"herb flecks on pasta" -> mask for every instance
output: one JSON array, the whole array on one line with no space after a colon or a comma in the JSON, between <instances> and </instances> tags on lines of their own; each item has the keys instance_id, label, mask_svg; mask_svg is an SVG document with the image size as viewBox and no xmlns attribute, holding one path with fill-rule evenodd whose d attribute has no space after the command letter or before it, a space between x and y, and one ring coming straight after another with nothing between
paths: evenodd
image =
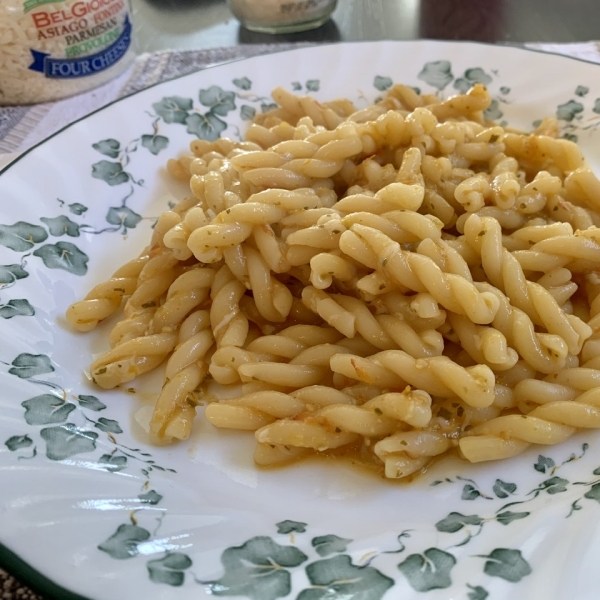
<instances>
[{"instance_id":1,"label":"herb flecks on pasta","mask_svg":"<svg viewBox=\"0 0 600 600\"><path fill-rule=\"evenodd\" d=\"M473 463L512 457L534 444L559 444L581 428L600 427L600 185L574 143L556 137L558 129L550 118L533 134L518 133L485 120L484 112L492 100L484 86L476 85L468 92L444 101L398 85L382 101L358 111L348 99L324 103L277 88L272 95L280 107L256 118L242 143L224 139L192 142L190 154L167 163L170 175L189 182L191 193L158 220L149 247L68 309L67 318L78 330L88 331L123 306L123 317L110 334L111 349L93 363L90 370L97 385L114 388L166 362L165 381L149 425L151 440L158 444L189 437L198 404L206 404L205 417L216 427L255 431L257 465L276 465L317 453L349 448L380 468L388 478L401 478L421 470L435 457L454 449Z\"/></svg>"}]
</instances>

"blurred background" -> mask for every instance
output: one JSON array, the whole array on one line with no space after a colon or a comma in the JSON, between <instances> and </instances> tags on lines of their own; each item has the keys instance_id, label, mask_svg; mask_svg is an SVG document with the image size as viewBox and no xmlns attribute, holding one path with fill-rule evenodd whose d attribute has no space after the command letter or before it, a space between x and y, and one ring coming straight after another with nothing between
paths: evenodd
<instances>
[{"instance_id":1,"label":"blurred background","mask_svg":"<svg viewBox=\"0 0 600 600\"><path fill-rule=\"evenodd\" d=\"M224 0L132 0L139 52L150 52L168 48L186 50L261 43L290 42L324 42L389 39L466 39L485 42L517 43L530 42L565 42L586 41L598 38L598 20L589 16L598 14L597 0L490 0L339 0L331 20L318 29L300 33L274 35L252 32L241 26L233 16Z\"/></svg>"}]
</instances>

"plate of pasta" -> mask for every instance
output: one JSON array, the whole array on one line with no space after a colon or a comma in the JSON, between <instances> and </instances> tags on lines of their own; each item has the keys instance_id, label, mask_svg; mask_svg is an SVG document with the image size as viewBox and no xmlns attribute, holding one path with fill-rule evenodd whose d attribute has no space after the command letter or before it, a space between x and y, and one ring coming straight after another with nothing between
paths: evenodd
<instances>
[{"instance_id":1,"label":"plate of pasta","mask_svg":"<svg viewBox=\"0 0 600 600\"><path fill-rule=\"evenodd\" d=\"M88 116L32 149L0 174L0 313L3 341L0 347L0 563L50 598L89 600L148 598L187 600L216 596L271 600L470 599L597 597L600 538L595 532L600 512L600 230L600 89L598 65L522 49L462 43L421 41L358 43L306 48L225 64L144 90Z\"/></svg>"}]
</instances>

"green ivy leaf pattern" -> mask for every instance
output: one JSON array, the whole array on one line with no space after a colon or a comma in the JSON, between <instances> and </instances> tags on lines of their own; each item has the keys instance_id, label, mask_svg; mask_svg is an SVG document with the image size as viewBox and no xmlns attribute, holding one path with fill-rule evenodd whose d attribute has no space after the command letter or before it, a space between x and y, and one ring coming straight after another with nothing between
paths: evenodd
<instances>
[{"instance_id":1,"label":"green ivy leaf pattern","mask_svg":"<svg viewBox=\"0 0 600 600\"><path fill-rule=\"evenodd\" d=\"M161 135L151 135L145 134L141 136L141 145L149 150L153 154L158 156L159 152L167 148L170 140L166 137Z\"/></svg>"},{"instance_id":2,"label":"green ivy leaf pattern","mask_svg":"<svg viewBox=\"0 0 600 600\"><path fill-rule=\"evenodd\" d=\"M447 517L437 522L435 526L438 531L448 533L455 533L464 527L469 525L478 526L483 523L483 519L476 515L466 515L456 512L451 512Z\"/></svg>"},{"instance_id":3,"label":"green ivy leaf pattern","mask_svg":"<svg viewBox=\"0 0 600 600\"><path fill-rule=\"evenodd\" d=\"M276 524L278 534L289 534L295 532L300 533L304 533L306 530L307 523L299 522L291 520L286 520L280 522Z\"/></svg>"},{"instance_id":4,"label":"green ivy leaf pattern","mask_svg":"<svg viewBox=\"0 0 600 600\"><path fill-rule=\"evenodd\" d=\"M298 549L292 546L283 546L276 543L269 537L253 537L241 546L227 548L220 558L226 573L218 580L209 583L207 587L208 592L217 596L228 596L237 595L246 596L253 600L274 600L288 595L291 591L291 577L287 568L299 566L307 559L306 555Z\"/></svg>"},{"instance_id":5,"label":"green ivy leaf pattern","mask_svg":"<svg viewBox=\"0 0 600 600\"><path fill-rule=\"evenodd\" d=\"M576 116L580 113L585 109L581 103L574 100L571 100L567 102L558 106L556 112L556 117L561 120L569 122L573 121Z\"/></svg>"},{"instance_id":6,"label":"green ivy leaf pattern","mask_svg":"<svg viewBox=\"0 0 600 600\"><path fill-rule=\"evenodd\" d=\"M256 109L255 108L248 105L242 105L240 108L240 118L243 120L251 120L255 117L256 113Z\"/></svg>"},{"instance_id":7,"label":"green ivy leaf pattern","mask_svg":"<svg viewBox=\"0 0 600 600\"><path fill-rule=\"evenodd\" d=\"M310 79L312 80L307 80L306 84L306 88L308 91L315 92L319 91L320 87L320 80L316 79Z\"/></svg>"},{"instance_id":8,"label":"green ivy leaf pattern","mask_svg":"<svg viewBox=\"0 0 600 600\"><path fill-rule=\"evenodd\" d=\"M589 87L581 85L578 85L575 91L575 95L582 97L586 96L589 91Z\"/></svg>"},{"instance_id":9,"label":"green ivy leaf pattern","mask_svg":"<svg viewBox=\"0 0 600 600\"><path fill-rule=\"evenodd\" d=\"M236 108L235 101L235 92L224 91L221 87L214 85L207 89L200 90L199 95L199 100L201 104L211 109L210 111L213 115L226 116L228 113Z\"/></svg>"},{"instance_id":10,"label":"green ivy leaf pattern","mask_svg":"<svg viewBox=\"0 0 600 600\"><path fill-rule=\"evenodd\" d=\"M75 245L69 242L58 242L55 244L48 244L38 248L33 253L34 256L41 258L47 268L54 269L61 269L75 275L82 276L86 274L89 257Z\"/></svg>"},{"instance_id":11,"label":"green ivy leaf pattern","mask_svg":"<svg viewBox=\"0 0 600 600\"><path fill-rule=\"evenodd\" d=\"M96 441L98 437L96 433L78 428L74 423L67 423L65 424L43 429L40 432L41 437L46 441L46 456L51 460L60 461L77 454L92 452L96 447Z\"/></svg>"},{"instance_id":12,"label":"green ivy leaf pattern","mask_svg":"<svg viewBox=\"0 0 600 600\"><path fill-rule=\"evenodd\" d=\"M46 224L51 235L57 237L64 235L67 235L71 237L79 237L80 235L79 225L68 218L67 216L62 215L54 218L41 217L40 220Z\"/></svg>"},{"instance_id":13,"label":"green ivy leaf pattern","mask_svg":"<svg viewBox=\"0 0 600 600\"><path fill-rule=\"evenodd\" d=\"M112 139L105 139L107 140L102 140L96 143L92 144L92 148L96 150L102 154L111 158L115 159L119 156L120 150L120 144L118 140Z\"/></svg>"},{"instance_id":14,"label":"green ivy leaf pattern","mask_svg":"<svg viewBox=\"0 0 600 600\"><path fill-rule=\"evenodd\" d=\"M590 489L584 494L584 497L590 499L594 500L600 503L600 483L597 483L592 485Z\"/></svg>"},{"instance_id":15,"label":"green ivy leaf pattern","mask_svg":"<svg viewBox=\"0 0 600 600\"><path fill-rule=\"evenodd\" d=\"M300 91L302 88L302 84L300 84L300 82L295 81L297 82L292 82L291 86L293 91Z\"/></svg>"},{"instance_id":16,"label":"green ivy leaf pattern","mask_svg":"<svg viewBox=\"0 0 600 600\"><path fill-rule=\"evenodd\" d=\"M394 585L394 581L373 567L353 565L349 555L342 555L314 562L306 566L306 573L311 584L316 587L301 591L296 600L327 600L337 598L348 600L380 600L389 588Z\"/></svg>"},{"instance_id":17,"label":"green ivy leaf pattern","mask_svg":"<svg viewBox=\"0 0 600 600\"><path fill-rule=\"evenodd\" d=\"M503 112L500 110L498 100L492 99L488 108L484 111L484 115L486 119L496 121L502 118Z\"/></svg>"},{"instance_id":18,"label":"green ivy leaf pattern","mask_svg":"<svg viewBox=\"0 0 600 600\"><path fill-rule=\"evenodd\" d=\"M151 505L155 505L159 504L163 497L163 496L154 490L150 490L146 492L138 495L138 499L144 504Z\"/></svg>"},{"instance_id":19,"label":"green ivy leaf pattern","mask_svg":"<svg viewBox=\"0 0 600 600\"><path fill-rule=\"evenodd\" d=\"M567 490L568 480L555 476L541 483L541 489L545 490L548 494L553 495L559 493L566 492Z\"/></svg>"},{"instance_id":20,"label":"green ivy leaf pattern","mask_svg":"<svg viewBox=\"0 0 600 600\"><path fill-rule=\"evenodd\" d=\"M517 484L505 482L497 478L493 487L493 491L496 496L503 499L508 497L509 495L514 494L517 488Z\"/></svg>"},{"instance_id":21,"label":"green ivy leaf pattern","mask_svg":"<svg viewBox=\"0 0 600 600\"><path fill-rule=\"evenodd\" d=\"M499 88L499 90L502 95L506 95L510 93L511 89L509 88L511 87L503 86Z\"/></svg>"},{"instance_id":22,"label":"green ivy leaf pattern","mask_svg":"<svg viewBox=\"0 0 600 600\"><path fill-rule=\"evenodd\" d=\"M128 182L130 178L129 174L124 171L121 163L102 160L92 165L92 177L104 181L111 186L116 186Z\"/></svg>"},{"instance_id":23,"label":"green ivy leaf pattern","mask_svg":"<svg viewBox=\"0 0 600 600\"><path fill-rule=\"evenodd\" d=\"M453 87L462 94L463 94L467 93L470 88L472 87L472 83L467 80L464 78L458 78L453 82Z\"/></svg>"},{"instance_id":24,"label":"green ivy leaf pattern","mask_svg":"<svg viewBox=\"0 0 600 600\"><path fill-rule=\"evenodd\" d=\"M11 363L12 367L7 371L11 374L23 379L27 379L42 374L53 372L54 368L49 357L45 355L35 355L27 353L21 353Z\"/></svg>"},{"instance_id":25,"label":"green ivy leaf pattern","mask_svg":"<svg viewBox=\"0 0 600 600\"><path fill-rule=\"evenodd\" d=\"M439 60L426 63L417 77L429 85L436 88L441 92L454 78L451 68L451 63L446 60Z\"/></svg>"},{"instance_id":26,"label":"green ivy leaf pattern","mask_svg":"<svg viewBox=\"0 0 600 600\"><path fill-rule=\"evenodd\" d=\"M81 407L97 412L106 409L106 405L101 402L96 396L90 395L79 395L78 400Z\"/></svg>"},{"instance_id":27,"label":"green ivy leaf pattern","mask_svg":"<svg viewBox=\"0 0 600 600\"><path fill-rule=\"evenodd\" d=\"M98 460L98 463L104 467L108 472L116 473L126 468L127 466L127 457L122 455L103 454Z\"/></svg>"},{"instance_id":28,"label":"green ivy leaf pattern","mask_svg":"<svg viewBox=\"0 0 600 600\"><path fill-rule=\"evenodd\" d=\"M123 431L119 424L116 420L109 419L102 417L98 419L98 420L95 426L102 431L108 433L115 434L119 434L123 432Z\"/></svg>"},{"instance_id":29,"label":"green ivy leaf pattern","mask_svg":"<svg viewBox=\"0 0 600 600\"><path fill-rule=\"evenodd\" d=\"M261 103L261 113L265 113L278 108L278 105L275 103Z\"/></svg>"},{"instance_id":30,"label":"green ivy leaf pattern","mask_svg":"<svg viewBox=\"0 0 600 600\"><path fill-rule=\"evenodd\" d=\"M40 243L46 240L48 236L46 229L40 226L20 221L10 225L6 225L0 224L0 244L12 250L19 252L25 252L31 249L35 244Z\"/></svg>"},{"instance_id":31,"label":"green ivy leaf pattern","mask_svg":"<svg viewBox=\"0 0 600 600\"><path fill-rule=\"evenodd\" d=\"M312 545L320 556L324 557L334 553L341 553L346 551L347 545L353 540L337 537L339 536L331 534L313 538L311 543Z\"/></svg>"},{"instance_id":32,"label":"green ivy leaf pattern","mask_svg":"<svg viewBox=\"0 0 600 600\"><path fill-rule=\"evenodd\" d=\"M482 495L477 488L470 484L465 484L461 496L461 500L474 500Z\"/></svg>"},{"instance_id":33,"label":"green ivy leaf pattern","mask_svg":"<svg viewBox=\"0 0 600 600\"><path fill-rule=\"evenodd\" d=\"M68 207L71 213L80 216L87 212L88 208L82 204L77 202L75 203L69 204Z\"/></svg>"},{"instance_id":34,"label":"green ivy leaf pattern","mask_svg":"<svg viewBox=\"0 0 600 600\"><path fill-rule=\"evenodd\" d=\"M593 112L597 114L600 114L600 98L597 98L595 101L594 106L592 109Z\"/></svg>"},{"instance_id":35,"label":"green ivy leaf pattern","mask_svg":"<svg viewBox=\"0 0 600 600\"><path fill-rule=\"evenodd\" d=\"M227 128L227 123L220 119L209 111L207 114L203 115L195 113L186 118L187 132L195 135L200 139L211 141L218 139L223 131Z\"/></svg>"},{"instance_id":36,"label":"green ivy leaf pattern","mask_svg":"<svg viewBox=\"0 0 600 600\"><path fill-rule=\"evenodd\" d=\"M292 570L307 561L308 557L297 547L279 545L271 537L254 537L241 545L225 549L221 557L224 573L219 580L201 582L194 573L194 580L205 585L208 594L220 596L244 596L254 600L275 600L291 593ZM411 538L410 534L405 530L397 536L401 548L373 554L363 565L353 564L350 556L344 554L350 541L333 534L314 537L310 541L312 548L323 559L308 563L304 568L311 587L301 590L295 600L327 600L332 597L354 600L380 600L395 581L372 566L373 560L384 554L403 553L407 548L401 538ZM412 554L396 566L414 590L420 592L452 587L452 572L457 563L456 557L448 551L433 547L419 553ZM452 512L434 526L438 532L452 534L470 526L479 528L454 548L464 545L480 534L485 523L496 521L504 526L527 517L532 513L505 510L490 517ZM470 555L485 559L484 573L516 583L531 572L530 565L518 549L497 548L487 555ZM173 563L164 564L170 554L149 563L150 580L158 583L176 586L185 584L185 569L192 565L182 558L181 566L175 558ZM536 498L543 491L559 489L571 484L568 480L554 476L545 480L528 494L529 499L507 505L522 504ZM306 533L307 523L286 519L276 524L279 534ZM501 500L517 492L517 484L497 479L494 485L494 494ZM484 587L467 584L466 595L469 600L486 600L490 594ZM164 498L154 488L137 495L141 504L156 505ZM431 485L465 481L485 499L494 499L477 489L476 482L457 476L434 481ZM101 456L100 464L114 465L116 471L125 461L114 454ZM576 482L591 487L585 497L600 501L600 483ZM589 445L583 443L581 456L573 453L556 468L583 457ZM133 550L119 550L121 556L126 557L139 551L134 539ZM153 468L165 470L152 462L152 466L141 471L147 477ZM124 538L127 530L112 535L103 546L113 538ZM583 509L578 504L580 498L572 504L571 512ZM541 462L547 467L551 463L556 466L551 458ZM600 474L600 466L593 473Z\"/></svg>"},{"instance_id":37,"label":"green ivy leaf pattern","mask_svg":"<svg viewBox=\"0 0 600 600\"><path fill-rule=\"evenodd\" d=\"M507 525L513 522L513 521L525 518L531 513L527 512L519 512L505 511L500 513L496 516L496 520L503 525Z\"/></svg>"},{"instance_id":38,"label":"green ivy leaf pattern","mask_svg":"<svg viewBox=\"0 0 600 600\"><path fill-rule=\"evenodd\" d=\"M148 561L147 566L150 580L156 583L166 584L176 587L183 585L185 578L185 570L192 566L192 561L187 555L180 553L169 553L163 558Z\"/></svg>"},{"instance_id":39,"label":"green ivy leaf pattern","mask_svg":"<svg viewBox=\"0 0 600 600\"><path fill-rule=\"evenodd\" d=\"M520 550L514 549L497 548L491 552L489 556L483 557L488 559L484 566L484 572L488 575L495 577L499 577L514 583L519 581L524 577L531 573L531 568L528 562L524 559Z\"/></svg>"},{"instance_id":40,"label":"green ivy leaf pattern","mask_svg":"<svg viewBox=\"0 0 600 600\"><path fill-rule=\"evenodd\" d=\"M554 467L555 463L553 459L538 454L538 459L534 466L535 470L541 473L545 473Z\"/></svg>"},{"instance_id":41,"label":"green ivy leaf pattern","mask_svg":"<svg viewBox=\"0 0 600 600\"><path fill-rule=\"evenodd\" d=\"M27 448L33 445L33 441L31 439L28 435L23 435L19 436L13 436L6 440L5 444L9 451L14 452L18 450L23 448Z\"/></svg>"},{"instance_id":42,"label":"green ivy leaf pattern","mask_svg":"<svg viewBox=\"0 0 600 600\"><path fill-rule=\"evenodd\" d=\"M28 277L29 273L25 270L22 265L16 264L12 264L8 265L0 265L0 285L11 284L18 280Z\"/></svg>"},{"instance_id":43,"label":"green ivy leaf pattern","mask_svg":"<svg viewBox=\"0 0 600 600\"><path fill-rule=\"evenodd\" d=\"M479 586L472 586L467 583L467 587L471 590L467 595L468 600L486 600L489 594L483 587Z\"/></svg>"},{"instance_id":44,"label":"green ivy leaf pattern","mask_svg":"<svg viewBox=\"0 0 600 600\"><path fill-rule=\"evenodd\" d=\"M141 216L125 206L121 206L119 207L111 207L105 217L107 222L113 225L121 226L127 229L133 229L142 220Z\"/></svg>"},{"instance_id":45,"label":"green ivy leaf pattern","mask_svg":"<svg viewBox=\"0 0 600 600\"><path fill-rule=\"evenodd\" d=\"M102 543L98 545L98 549L109 554L112 558L120 560L129 559L135 557L138 553L138 545L146 541L150 538L150 533L145 529L136 525L130 524L122 524L117 529L115 533Z\"/></svg>"},{"instance_id":46,"label":"green ivy leaf pattern","mask_svg":"<svg viewBox=\"0 0 600 600\"><path fill-rule=\"evenodd\" d=\"M464 78L473 84L479 83L485 85L489 85L492 81L492 77L481 68L477 67L475 68L471 68L466 70L464 74Z\"/></svg>"},{"instance_id":47,"label":"green ivy leaf pattern","mask_svg":"<svg viewBox=\"0 0 600 600\"><path fill-rule=\"evenodd\" d=\"M578 456L574 453L571 454L569 458L562 463L563 465L573 461L578 460L583 457L589 448L589 444L587 443L583 443L581 447L582 453L582 454Z\"/></svg>"},{"instance_id":48,"label":"green ivy leaf pattern","mask_svg":"<svg viewBox=\"0 0 600 600\"><path fill-rule=\"evenodd\" d=\"M193 102L191 98L185 98L177 96L170 97L165 97L159 102L153 104L152 106L156 113L162 118L165 123L174 123L185 124L190 111L193 107Z\"/></svg>"},{"instance_id":49,"label":"green ivy leaf pattern","mask_svg":"<svg viewBox=\"0 0 600 600\"><path fill-rule=\"evenodd\" d=\"M373 86L378 90L383 92L391 88L393 84L392 78L377 75L374 79Z\"/></svg>"},{"instance_id":50,"label":"green ivy leaf pattern","mask_svg":"<svg viewBox=\"0 0 600 600\"><path fill-rule=\"evenodd\" d=\"M35 314L35 310L26 299L13 299L3 305L0 305L0 318L10 319L16 316L32 316Z\"/></svg>"},{"instance_id":51,"label":"green ivy leaf pattern","mask_svg":"<svg viewBox=\"0 0 600 600\"><path fill-rule=\"evenodd\" d=\"M25 410L24 418L28 425L44 425L62 423L66 421L70 414L76 407L74 404L66 402L62 399L52 394L43 394L27 400L21 403Z\"/></svg>"},{"instance_id":52,"label":"green ivy leaf pattern","mask_svg":"<svg viewBox=\"0 0 600 600\"><path fill-rule=\"evenodd\" d=\"M237 78L232 81L234 85L240 89L245 90L250 90L252 85L252 84L251 80L247 77L243 77L241 78Z\"/></svg>"},{"instance_id":53,"label":"green ivy leaf pattern","mask_svg":"<svg viewBox=\"0 0 600 600\"><path fill-rule=\"evenodd\" d=\"M410 584L416 591L423 592L450 587L452 583L450 575L452 569L456 563L456 558L451 554L436 548L429 548L421 554L413 554L407 557L398 567Z\"/></svg>"}]
</instances>

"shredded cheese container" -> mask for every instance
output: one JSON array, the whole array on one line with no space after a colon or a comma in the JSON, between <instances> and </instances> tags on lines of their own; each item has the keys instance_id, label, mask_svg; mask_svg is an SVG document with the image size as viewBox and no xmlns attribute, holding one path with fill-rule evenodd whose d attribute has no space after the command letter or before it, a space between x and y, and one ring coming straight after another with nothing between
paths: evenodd
<instances>
[{"instance_id":1,"label":"shredded cheese container","mask_svg":"<svg viewBox=\"0 0 600 600\"><path fill-rule=\"evenodd\" d=\"M0 105L28 104L55 100L91 89L104 83L124 71L134 58L129 0L0 0Z\"/></svg>"}]
</instances>

